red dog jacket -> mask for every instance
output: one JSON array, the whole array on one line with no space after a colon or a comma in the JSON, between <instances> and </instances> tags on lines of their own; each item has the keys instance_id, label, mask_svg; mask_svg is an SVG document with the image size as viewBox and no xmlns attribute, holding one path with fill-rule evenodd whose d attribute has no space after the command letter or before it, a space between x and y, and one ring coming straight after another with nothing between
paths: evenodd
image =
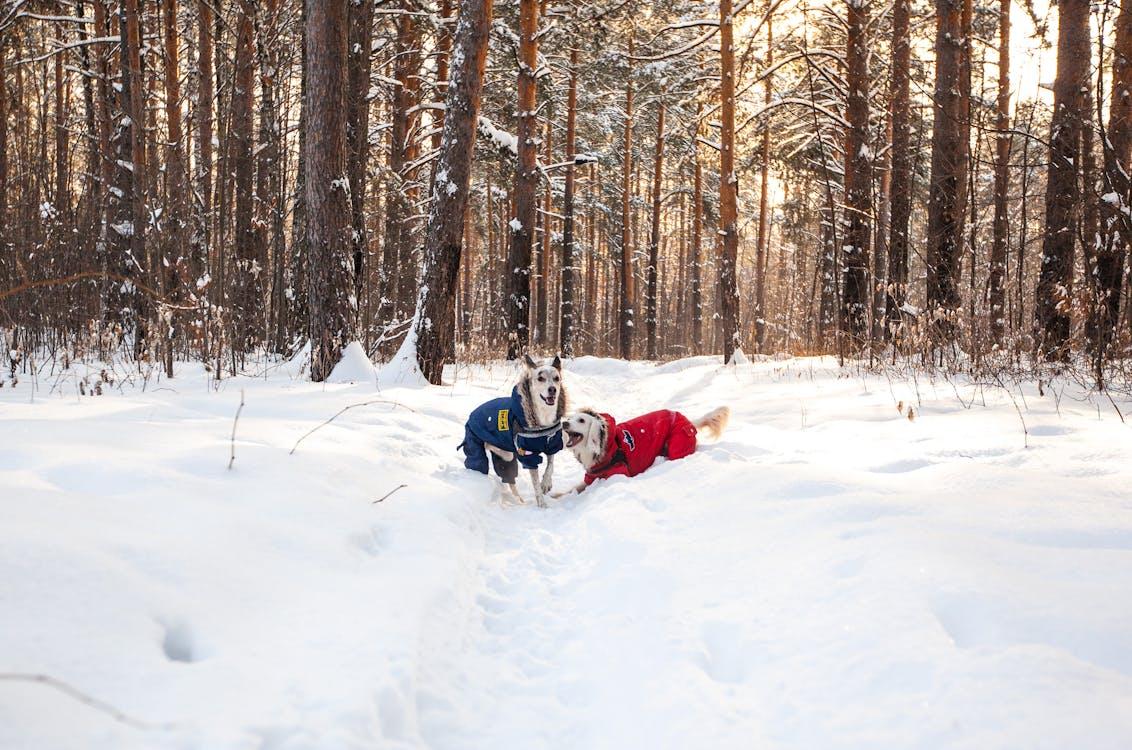
<instances>
[{"instance_id":1,"label":"red dog jacket","mask_svg":"<svg viewBox=\"0 0 1132 750\"><path fill-rule=\"evenodd\" d=\"M696 447L697 429L682 413L661 409L618 424L610 414L601 415L606 422L608 433L606 452L591 469L586 472L584 480L587 485L599 478L606 478L619 474L635 476L649 468L660 455L670 460L680 459L693 453Z\"/></svg>"}]
</instances>

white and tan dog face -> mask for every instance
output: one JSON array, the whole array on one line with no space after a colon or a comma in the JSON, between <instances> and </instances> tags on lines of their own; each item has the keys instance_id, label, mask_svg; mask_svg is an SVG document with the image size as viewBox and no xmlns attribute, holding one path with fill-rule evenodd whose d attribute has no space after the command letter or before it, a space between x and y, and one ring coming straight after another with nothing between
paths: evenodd
<instances>
[{"instance_id":1,"label":"white and tan dog face","mask_svg":"<svg viewBox=\"0 0 1132 750\"><path fill-rule=\"evenodd\" d=\"M524 377L529 386L532 399L537 399L541 404L540 408L548 408L553 409L557 407L560 395L563 395L562 381L561 362L559 357L555 357L552 363L548 365L539 365L527 354L523 359L527 370Z\"/></svg>"},{"instance_id":2,"label":"white and tan dog face","mask_svg":"<svg viewBox=\"0 0 1132 750\"><path fill-rule=\"evenodd\" d=\"M565 443L582 465L588 469L594 465L604 454L609 436L607 422L601 415L591 409L583 409L568 416L562 423L566 439Z\"/></svg>"}]
</instances>

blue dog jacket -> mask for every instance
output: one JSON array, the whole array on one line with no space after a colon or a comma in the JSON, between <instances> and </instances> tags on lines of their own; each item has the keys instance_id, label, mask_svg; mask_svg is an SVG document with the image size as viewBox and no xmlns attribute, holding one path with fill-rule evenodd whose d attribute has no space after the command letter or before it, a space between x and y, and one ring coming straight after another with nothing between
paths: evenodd
<instances>
[{"instance_id":1,"label":"blue dog jacket","mask_svg":"<svg viewBox=\"0 0 1132 750\"><path fill-rule=\"evenodd\" d=\"M497 398L482 404L472 412L465 426L465 440L459 447L465 451L465 467L486 474L489 464L484 444L490 444L501 450L512 452L525 468L534 469L541 464L542 454L551 455L563 449L562 427L559 423L540 429L528 429L517 386L509 398ZM506 472L498 463L495 470L504 479L513 481L515 474L513 468Z\"/></svg>"}]
</instances>

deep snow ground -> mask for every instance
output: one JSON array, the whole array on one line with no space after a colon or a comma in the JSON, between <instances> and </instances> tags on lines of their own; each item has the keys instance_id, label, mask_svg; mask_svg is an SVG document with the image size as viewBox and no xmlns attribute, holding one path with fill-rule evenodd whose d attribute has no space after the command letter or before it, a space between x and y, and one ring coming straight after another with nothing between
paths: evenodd
<instances>
[{"instance_id":1,"label":"deep snow ground","mask_svg":"<svg viewBox=\"0 0 1132 750\"><path fill-rule=\"evenodd\" d=\"M1109 406L1067 387L1057 398L926 380L899 382L841 372L828 360L800 359L723 368L707 357L656 365L584 358L567 365L572 400L626 417L666 405L694 415L725 402L733 408L732 426L720 442L631 480L615 478L549 508L503 505L493 480L465 472L455 451L468 410L509 388L516 372L505 364L460 370L447 388L309 384L285 367L210 389L201 370L186 365L175 380L80 397L65 379L0 389L0 673L48 674L152 726L132 727L42 684L0 679L0 748L934 748L1124 748L1132 739L1132 433ZM303 434L346 405L371 399L398 401L350 410L288 452ZM582 474L567 455L558 459L557 484L566 488ZM234 469L227 471L229 438L243 388ZM901 400L917 412L912 422L895 408Z\"/></svg>"}]
</instances>

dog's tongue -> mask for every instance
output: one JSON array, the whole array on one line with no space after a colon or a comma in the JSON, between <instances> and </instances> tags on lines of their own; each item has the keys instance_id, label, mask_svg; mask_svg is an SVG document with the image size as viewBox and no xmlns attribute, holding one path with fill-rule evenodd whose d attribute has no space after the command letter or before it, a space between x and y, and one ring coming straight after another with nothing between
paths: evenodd
<instances>
[{"instance_id":1,"label":"dog's tongue","mask_svg":"<svg viewBox=\"0 0 1132 750\"><path fill-rule=\"evenodd\" d=\"M567 448L572 448L582 440L582 435L577 433L567 433L567 442L566 444Z\"/></svg>"}]
</instances>

